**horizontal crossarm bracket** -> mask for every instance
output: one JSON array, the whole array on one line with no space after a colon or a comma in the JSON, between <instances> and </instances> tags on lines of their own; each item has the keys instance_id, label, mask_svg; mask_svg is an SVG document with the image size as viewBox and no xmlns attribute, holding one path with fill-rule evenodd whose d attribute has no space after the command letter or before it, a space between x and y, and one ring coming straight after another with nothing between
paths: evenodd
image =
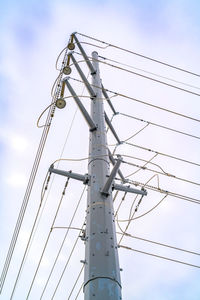
<instances>
[{"instance_id":1,"label":"horizontal crossarm bracket","mask_svg":"<svg viewBox=\"0 0 200 300\"><path fill-rule=\"evenodd\" d=\"M88 174L83 175L76 173L70 172L72 171L67 171L56 169L55 170L52 166L49 168L49 172L52 173L54 173L60 175L70 178L75 179L81 181L85 184L87 184L89 182L90 178Z\"/></svg>"},{"instance_id":2,"label":"horizontal crossarm bracket","mask_svg":"<svg viewBox=\"0 0 200 300\"><path fill-rule=\"evenodd\" d=\"M131 188L128 186L121 185L117 184L113 184L113 189L120 191L128 192L141 195L145 196L147 195L147 191L144 189L139 190L137 189Z\"/></svg>"},{"instance_id":3,"label":"horizontal crossarm bracket","mask_svg":"<svg viewBox=\"0 0 200 300\"><path fill-rule=\"evenodd\" d=\"M91 118L89 114L82 103L79 98L76 94L74 90L69 82L69 79L68 78L64 78L63 80L66 84L68 88L68 89L73 97L75 101L83 115L90 128L90 131L93 131L97 129L96 125L95 124Z\"/></svg>"}]
</instances>

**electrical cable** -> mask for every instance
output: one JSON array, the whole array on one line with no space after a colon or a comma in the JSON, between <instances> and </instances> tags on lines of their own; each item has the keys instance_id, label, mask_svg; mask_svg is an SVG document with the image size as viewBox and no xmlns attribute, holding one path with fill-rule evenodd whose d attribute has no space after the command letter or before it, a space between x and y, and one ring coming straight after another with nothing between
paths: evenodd
<instances>
[{"instance_id":1,"label":"electrical cable","mask_svg":"<svg viewBox=\"0 0 200 300\"><path fill-rule=\"evenodd\" d=\"M192 161L186 160L182 158L174 156L164 153L154 150L153 150L149 148L144 147L139 145L134 144L125 142L125 144L141 149L146 150L146 151L156 153L156 154L171 158L177 160L190 164L198 166L200 166L200 164Z\"/></svg>"},{"instance_id":2,"label":"electrical cable","mask_svg":"<svg viewBox=\"0 0 200 300\"><path fill-rule=\"evenodd\" d=\"M127 72L134 75L153 81L160 84L165 85L172 88L177 89L184 92L189 93L196 96L200 96L200 94L180 87L157 79L141 74L124 68L114 65L98 59L95 59L95 61L117 69L123 71ZM85 62L85 60L84 60L80 61L76 63Z\"/></svg>"},{"instance_id":3,"label":"electrical cable","mask_svg":"<svg viewBox=\"0 0 200 300\"><path fill-rule=\"evenodd\" d=\"M75 217L80 204L86 189L86 186L84 186L83 190L76 206L68 227L63 239L63 240L60 247L53 264L50 271L49 275L45 283L45 285L42 291L42 293L40 297L40 299L42 299L48 284L55 267L59 257L62 250L67 237L69 232L69 230L73 222ZM52 226L52 230L56 227Z\"/></svg>"},{"instance_id":4,"label":"electrical cable","mask_svg":"<svg viewBox=\"0 0 200 300\"><path fill-rule=\"evenodd\" d=\"M126 220L118 220L119 223L124 222L129 222L140 218L148 214L158 207L168 195L165 195L155 206L146 212L138 216L133 218L133 217Z\"/></svg>"},{"instance_id":5,"label":"electrical cable","mask_svg":"<svg viewBox=\"0 0 200 300\"><path fill-rule=\"evenodd\" d=\"M47 110L49 108L57 102L54 102L52 103L45 108L42 112L38 118L37 122L37 126L38 128L42 128L46 126L49 126L45 124L43 125L39 125L40 120L43 115ZM76 97L85 98L90 98L89 96L80 95L78 96ZM73 98L73 96L67 96L61 99L66 99Z\"/></svg>"},{"instance_id":6,"label":"electrical cable","mask_svg":"<svg viewBox=\"0 0 200 300\"><path fill-rule=\"evenodd\" d=\"M81 275L84 268L84 263L83 266L82 266L80 271L75 282L69 295L67 299L69 300L76 286Z\"/></svg>"},{"instance_id":7,"label":"electrical cable","mask_svg":"<svg viewBox=\"0 0 200 300\"><path fill-rule=\"evenodd\" d=\"M181 117L189 119L193 121L200 122L200 119L194 118L190 116L174 111L170 110L166 108L160 107L162 106L155 105L149 102L144 101L121 93L112 91L113 90L106 89L104 88L106 92L108 92L114 94L115 96L119 96L130 100L133 101L149 106L166 112L177 115ZM75 81L79 82L83 84L85 84L85 82L81 80L71 77L69 78ZM92 86L98 88L102 90L102 87L97 86L92 84L89 84Z\"/></svg>"},{"instance_id":8,"label":"electrical cable","mask_svg":"<svg viewBox=\"0 0 200 300\"><path fill-rule=\"evenodd\" d=\"M150 162L159 154L155 154L154 156L147 161L146 162L142 167L137 170L133 172L128 175L125 176L125 178L127 178L133 175L134 175L140 171L144 168L145 168L148 163L152 163Z\"/></svg>"},{"instance_id":9,"label":"electrical cable","mask_svg":"<svg viewBox=\"0 0 200 300\"><path fill-rule=\"evenodd\" d=\"M190 71L176 66L171 64L166 63L162 61L149 57L136 52L134 52L130 50L114 45L98 39L84 34L82 33L77 32L76 34L80 34L79 35L96 41L100 43L102 43L108 45L110 47L117 48L115 49L121 50L126 52L143 58L149 60L166 66L172 68L195 76L200 77L200 75L196 73Z\"/></svg>"},{"instance_id":10,"label":"electrical cable","mask_svg":"<svg viewBox=\"0 0 200 300\"><path fill-rule=\"evenodd\" d=\"M49 232L46 240L45 243L44 247L35 271L31 284L29 288L28 293L26 297L26 300L29 298L34 282L36 277L44 255L46 249L52 232L52 229ZM54 226L57 216L63 200L67 186L68 186L69 178L66 181L61 197L57 207L55 215L52 222L51 229Z\"/></svg>"},{"instance_id":11,"label":"electrical cable","mask_svg":"<svg viewBox=\"0 0 200 300\"><path fill-rule=\"evenodd\" d=\"M51 177L51 173L47 172L45 179L42 186L41 197L39 205L34 221L28 241L24 253L19 269L17 276L15 280L14 286L12 290L11 297L10 295L10 300L12 300L16 289L17 285L18 282L25 263L26 259L28 255L28 250L29 252L31 242L33 237L34 232L37 222L39 215L43 202L44 197L46 192L48 188L49 182ZM44 188L44 186L46 182L46 186Z\"/></svg>"},{"instance_id":12,"label":"electrical cable","mask_svg":"<svg viewBox=\"0 0 200 300\"><path fill-rule=\"evenodd\" d=\"M129 226L131 222L133 217L137 211L138 208L143 198L143 196L141 196L140 200L139 200L137 205L132 215L131 214L131 218L130 216L131 212L136 200L137 200L138 196L138 194L137 194L134 199L133 204L132 202L131 208L129 214L129 219L131 220L129 220L127 225L126 226L125 230L122 230L122 229L119 224L118 219L118 215L116 216L117 222L117 224L121 231L124 233L127 231ZM124 236L123 234L120 239L118 244L120 245L121 242Z\"/></svg>"},{"instance_id":13,"label":"electrical cable","mask_svg":"<svg viewBox=\"0 0 200 300\"><path fill-rule=\"evenodd\" d=\"M160 172L161 171L156 171L147 167L144 167L130 162L124 161L122 161L123 163L134 166L135 167L139 168L143 170L147 170L152 172L156 172L158 174L173 178L177 180L178 180L192 184L200 186L200 183L196 182L183 178L176 176L172 174ZM127 156L125 155L124 155L125 157Z\"/></svg>"},{"instance_id":14,"label":"electrical cable","mask_svg":"<svg viewBox=\"0 0 200 300\"><path fill-rule=\"evenodd\" d=\"M176 129L165 126L155 123L148 121L135 117L134 116L123 113L119 113L119 115L120 115L130 118L143 122L144 122L150 125L157 126L157 127L165 129L171 131L184 135L188 136L193 138L200 139L200 137L198 136L193 135L182 131L176 130Z\"/></svg>"},{"instance_id":15,"label":"electrical cable","mask_svg":"<svg viewBox=\"0 0 200 300\"><path fill-rule=\"evenodd\" d=\"M183 249L184 248L177 247L170 245L158 242L157 242L147 239L136 236L134 236L129 233L125 233L125 236L135 239L143 241L157 245L165 247L176 250L187 253L195 255L200 256L200 253L189 250ZM118 232L116 233L121 235L124 233Z\"/></svg>"},{"instance_id":16,"label":"electrical cable","mask_svg":"<svg viewBox=\"0 0 200 300\"><path fill-rule=\"evenodd\" d=\"M118 246L121 248L125 248L125 249L140 253L155 257L166 260L181 264L196 268L200 268L200 266L188 263L183 261L177 260L163 256L157 255L152 253L146 252L136 249L134 249L130 247L122 245Z\"/></svg>"},{"instance_id":17,"label":"electrical cable","mask_svg":"<svg viewBox=\"0 0 200 300\"><path fill-rule=\"evenodd\" d=\"M74 300L77 300L80 293L83 287L84 283L83 281L82 285L81 285L79 290Z\"/></svg>"},{"instance_id":18,"label":"electrical cable","mask_svg":"<svg viewBox=\"0 0 200 300\"><path fill-rule=\"evenodd\" d=\"M69 256L67 261L65 265L59 280L57 284L53 294L51 300L53 299L56 293L62 279L66 269L73 254L78 241L81 233L85 224L85 222L84 222L82 227L76 239L72 249Z\"/></svg>"},{"instance_id":19,"label":"electrical cable","mask_svg":"<svg viewBox=\"0 0 200 300\"><path fill-rule=\"evenodd\" d=\"M177 83L190 87L197 89L200 89L200 87L199 87L185 83L185 82L175 80L175 79L167 77L151 72L148 71L140 68L137 68L128 64L125 64L121 62L107 58L107 57L98 56L99 58L113 62L130 68L140 71L144 72L148 74L152 75L165 79L169 80L173 82Z\"/></svg>"},{"instance_id":20,"label":"electrical cable","mask_svg":"<svg viewBox=\"0 0 200 300\"><path fill-rule=\"evenodd\" d=\"M123 71L124 71L137 76L150 80L160 84L165 85L172 88L177 89L184 92L197 96L200 96L200 94L177 86L154 78L148 76L135 72L132 71L118 66L104 62L100 60L95 60L101 63L109 66L120 70Z\"/></svg>"},{"instance_id":21,"label":"electrical cable","mask_svg":"<svg viewBox=\"0 0 200 300\"><path fill-rule=\"evenodd\" d=\"M147 124L135 133L129 137L127 138L123 141L120 143L123 143L131 139L140 133L150 125L148 124ZM112 155L114 155L116 150L119 145L122 145L118 143L114 143L116 144L110 144L106 145L110 147L112 146L115 146L115 150L114 148Z\"/></svg>"},{"instance_id":22,"label":"electrical cable","mask_svg":"<svg viewBox=\"0 0 200 300\"><path fill-rule=\"evenodd\" d=\"M176 80L175 79L164 76L139 68L132 66L128 64L123 63L109 58L98 55L99 58L105 60L109 60L107 61L113 62L118 64L135 70L144 72L144 73L148 74L164 79L180 84L184 85L185 86L197 89L200 89L200 87L195 86L190 84L188 84L184 82ZM74 51L73 53L77 54L81 56L82 56L82 54L78 52ZM99 60L95 60L101 63L104 63L104 61ZM92 57L88 56L89 60L92 61ZM78 61L78 63L83 62L85 62L85 60L80 60L82 61ZM121 69L128 72L130 71L127 69ZM97 47L99 46L92 44L91 44L90 45ZM119 67L115 66L108 64L109 65L117 68ZM73 65L73 64L74 63L70 64Z\"/></svg>"},{"instance_id":23,"label":"electrical cable","mask_svg":"<svg viewBox=\"0 0 200 300\"><path fill-rule=\"evenodd\" d=\"M9 248L3 268L0 279L0 292L1 294L4 284L8 271L11 261L18 237L24 217L29 200L37 172L42 155L47 138L55 110L55 105L52 105L49 110L45 124L49 126L44 127L36 155L31 172L29 179L24 197L19 214L15 227ZM55 98L58 97L60 92L59 83L61 81L62 77L60 77L56 89L52 98L52 102L53 104ZM64 62L66 58L67 52L66 50L66 52L63 61Z\"/></svg>"},{"instance_id":24,"label":"electrical cable","mask_svg":"<svg viewBox=\"0 0 200 300\"><path fill-rule=\"evenodd\" d=\"M177 193L169 191L149 185L146 184L146 188L160 193L163 194L168 194L170 196L187 201L197 204L200 204L200 199L198 199L184 195ZM135 181L128 179L127 178L126 182L133 185L137 187L138 186L143 187L144 185L144 183L138 182L139 181ZM121 179L119 178L115 178L115 180L117 180L121 181Z\"/></svg>"}]
</instances>

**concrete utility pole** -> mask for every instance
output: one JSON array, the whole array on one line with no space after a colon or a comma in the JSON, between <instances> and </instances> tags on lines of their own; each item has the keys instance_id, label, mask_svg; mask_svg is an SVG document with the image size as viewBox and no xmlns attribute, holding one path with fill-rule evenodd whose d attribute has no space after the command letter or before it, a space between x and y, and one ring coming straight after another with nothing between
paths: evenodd
<instances>
[{"instance_id":1,"label":"concrete utility pole","mask_svg":"<svg viewBox=\"0 0 200 300\"><path fill-rule=\"evenodd\" d=\"M98 129L90 132L89 151L89 160L88 173L91 179L88 189L87 211L86 224L86 237L85 264L84 287L84 299L89 300L93 299L98 300L121 300L121 288L120 273L115 226L111 184L107 193L103 194L102 192L110 174L109 157L107 146L107 140L105 122L105 118L102 91L101 89L94 87L95 86L101 87L100 72L99 74L98 56L97 52L93 52L92 55L94 68L96 73L92 75L93 90L97 96L91 100L91 117Z\"/></svg>"}]
</instances>

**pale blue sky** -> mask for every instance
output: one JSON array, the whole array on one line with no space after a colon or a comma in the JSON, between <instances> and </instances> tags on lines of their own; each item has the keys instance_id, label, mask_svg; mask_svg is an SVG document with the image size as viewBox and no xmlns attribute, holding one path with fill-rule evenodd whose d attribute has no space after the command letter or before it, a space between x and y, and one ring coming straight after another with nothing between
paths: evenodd
<instances>
[{"instance_id":1,"label":"pale blue sky","mask_svg":"<svg viewBox=\"0 0 200 300\"><path fill-rule=\"evenodd\" d=\"M3 263L23 196L41 132L37 130L35 125L37 117L50 101L50 91L52 83L57 75L54 65L58 52L66 45L71 32L78 31L167 62L172 63L199 73L200 29L200 1L160 1L147 0L135 1L125 0L113 1L47 1L1 1L0 36L1 45L0 50L0 98L1 103L0 132L1 190L3 194L0 203L1 230L2 242L0 270ZM199 271L176 265L130 252L121 251L120 260L123 264L122 280L124 300L200 300ZM144 221L147 225L140 223L133 226L132 233L138 233L144 236L149 237L173 244L177 241L177 245L199 251L200 246L198 229L199 223L199 208L188 205L188 211L184 206L180 208L178 200L169 200L169 206L163 207L157 234L157 215ZM148 86L139 82L134 83L127 81L127 87L120 76L111 74L107 77L107 70L103 69L102 74L113 89L120 90L124 84L124 90L133 96L143 97L149 101L153 96L159 105L164 106L187 113L199 118L199 99L170 92L160 89L155 91ZM171 153L198 161L199 145L190 140L181 140L170 137L154 139L151 145L148 132L143 138L136 140L138 144L147 141L147 146L166 152L164 146L166 140L166 150ZM37 200L44 174L52 161L57 158L63 141L60 136L59 126L65 122L64 113L59 112L63 123L57 119L51 133L42 164L44 170L40 172L32 200ZM166 75L195 85L200 86L199 78L192 78L169 70L165 70L142 61L129 57L128 62L135 66ZM198 135L199 131L198 124L180 123L160 116L157 111L155 115L150 111L144 111L145 116L166 124L181 127ZM179 175L190 178L190 169L179 170L179 166L162 162L167 167L180 171ZM180 191L198 198L199 191L192 186L188 188L182 185ZM113 50L104 55L122 61L122 54ZM0 299L7 300L11 288L7 279L5 289ZM14 300L22 300L26 298L20 285ZM13 264L18 264L21 250L19 245ZM198 181L200 171L191 169L192 175ZM13 266L7 278L14 278L16 272ZM176 184L169 182L167 187L176 190ZM74 107L69 105L70 114L65 118L71 118ZM71 157L73 153L69 148L65 153ZM184 230L176 230L177 225L175 219ZM55 139L58 139L58 147L54 149ZM31 224L26 220L23 229L26 233L26 224ZM30 299L34 299L36 291L36 287ZM136 108L136 112L143 113L142 109ZM174 230L175 236L166 233ZM118 130L123 134L123 124ZM75 156L85 156L78 151ZM63 300L60 293L56 299ZM73 146L74 140L73 135L70 141ZM30 210L36 208L32 202ZM186 257L180 257L185 261L190 260ZM183 238L192 237L189 242ZM197 259L192 262L200 265ZM24 274L26 278L28 266ZM75 129L81 129L75 124ZM33 217L29 211L28 217ZM166 256L173 255L166 252ZM152 247L149 252L154 252ZM155 253L160 253L156 248ZM175 257L179 259L178 253ZM140 245L136 244L139 250Z\"/></svg>"}]
</instances>

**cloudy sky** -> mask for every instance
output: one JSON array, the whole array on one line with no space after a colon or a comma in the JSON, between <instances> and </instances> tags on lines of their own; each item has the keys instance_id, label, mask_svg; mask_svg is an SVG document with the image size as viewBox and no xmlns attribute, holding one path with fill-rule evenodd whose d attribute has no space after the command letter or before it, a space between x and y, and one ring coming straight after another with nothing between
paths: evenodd
<instances>
[{"instance_id":1,"label":"cloudy sky","mask_svg":"<svg viewBox=\"0 0 200 300\"><path fill-rule=\"evenodd\" d=\"M67 44L70 34L76 31L188 70L199 75L200 27L200 3L196 0L155 1L151 0L97 1L88 0L82 1L36 1L1 1L0 36L1 44L0 53L1 99L0 122L1 198L0 202L1 236L0 266L2 270L12 236L42 132L36 125L39 115L51 103L51 88L59 73L55 68L55 62L59 53ZM66 109L56 110L34 186L11 263L0 299L5 300L10 299L18 271L40 201L42 185L49 165L61 156L65 158L83 158L88 156L88 128L72 99L68 99ZM200 295L199 278L199 269L153 257L121 248L119 250L123 300L198 300ZM185 135L151 125L127 142L191 161L199 164L199 122L162 111L126 98L117 96L112 99L116 111L187 133L196 137ZM196 204L169 195L157 208L147 215L132 222L127 232L135 236L193 251L199 252L200 244L198 231L200 207ZM199 96L159 84L104 64L100 64L102 81L107 89L195 118L199 119ZM104 49L86 44L82 44L89 56L94 49L102 56L130 66L128 67L105 60L104 61L182 88L200 94L200 86L199 77L173 69L111 47ZM46 202L38 227L14 294L13 299L19 300L26 299L41 253L52 224L66 179L55 176L45 198ZM42 299L75 299L84 279L81 276L70 298L70 293L82 266L80 260L84 259L84 243L79 240L75 251L55 293L56 287L79 231L70 230ZM190 183L159 174L159 187L165 190L199 199L199 166L158 155L152 161L167 173L194 182ZM28 299L39 299L67 229L53 229L47 247ZM125 237L121 244L139 250L200 266L199 256L170 249L138 240ZM68 187L54 226L68 226L84 186L71 180ZM125 140L142 128L146 123L119 115L113 117L113 124L121 140ZM121 153L126 161L141 166L156 154L124 143L116 148L116 153ZM156 205L165 195L148 190L148 196L143 199L136 216L144 213ZM141 170L129 178L145 184L155 173L162 172L159 167L148 163L148 168L155 171ZM60 168L84 174L88 171L86 161L77 162L64 161L60 163ZM72 226L80 228L84 222L86 202L86 192L83 196ZM129 195L122 204L118 216L119 220L128 219L130 209L135 197ZM123 163L122 170L125 176L140 169ZM81 84L71 81L78 95L88 95ZM103 45L77 34L80 42L91 43L99 46ZM116 210L124 194L119 194L114 206ZM115 141L109 132L108 144L114 145ZM158 187L156 176L148 184ZM84 63L79 63L87 76L88 71ZM83 98L84 105L89 109L89 99ZM71 77L79 78L73 66ZM112 114L105 103L105 108L110 118ZM175 81L159 77L153 74L171 78ZM82 290L77 299L83 299ZM121 228L125 229L126 223L121 223ZM43 125L46 116L40 120ZM133 159L124 155L137 157ZM77 61L82 59L77 55ZM65 96L70 96L66 90Z\"/></svg>"}]
</instances>

